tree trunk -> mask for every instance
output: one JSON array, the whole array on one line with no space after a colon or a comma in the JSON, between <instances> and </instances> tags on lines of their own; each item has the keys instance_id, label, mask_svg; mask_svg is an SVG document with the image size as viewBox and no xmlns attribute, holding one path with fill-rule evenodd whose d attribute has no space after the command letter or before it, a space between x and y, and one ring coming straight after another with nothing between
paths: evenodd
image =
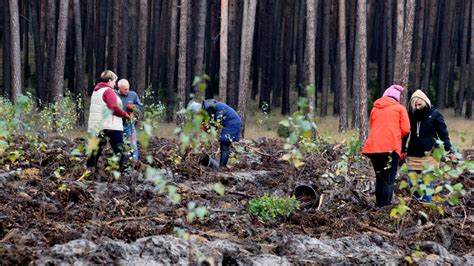
<instances>
[{"instance_id":1,"label":"tree trunk","mask_svg":"<svg viewBox=\"0 0 474 266\"><path fill-rule=\"evenodd\" d=\"M467 78L466 79L467 63L467 52L468 36L469 22L470 6L473 2L469 0L464 0L463 18L462 29L461 49L460 66L460 71L459 86L457 98L457 103L455 107L455 116L461 116L464 102L464 97L465 89ZM471 58L471 64L474 63ZM471 46L474 45L471 42Z\"/></svg>"},{"instance_id":2,"label":"tree trunk","mask_svg":"<svg viewBox=\"0 0 474 266\"><path fill-rule=\"evenodd\" d=\"M236 110L238 106L238 98L239 90L238 86L239 80L240 56L240 47L242 20L242 9L241 2L235 1L229 1L229 13L228 48L228 74L227 103Z\"/></svg>"},{"instance_id":3,"label":"tree trunk","mask_svg":"<svg viewBox=\"0 0 474 266\"><path fill-rule=\"evenodd\" d=\"M3 35L3 48L2 59L3 63L2 67L3 73L2 77L3 83L3 95L8 96L11 94L12 87L11 68L11 42L10 19L9 7L7 2L4 9L2 14L3 16L3 30L4 28Z\"/></svg>"},{"instance_id":4,"label":"tree trunk","mask_svg":"<svg viewBox=\"0 0 474 266\"><path fill-rule=\"evenodd\" d=\"M97 3L99 12L97 12L96 27L95 45L96 72L97 70L96 77L98 77L105 69L105 56L106 50L107 30L108 0L99 0Z\"/></svg>"},{"instance_id":5,"label":"tree trunk","mask_svg":"<svg viewBox=\"0 0 474 266\"><path fill-rule=\"evenodd\" d=\"M152 50L150 58L152 58L151 63L151 83L156 96L158 95L160 88L160 82L159 78L160 70L160 57L161 53L160 48L162 34L161 30L161 25L160 20L162 12L161 13L162 7L162 0L155 0L153 6L153 14L152 31L152 35L150 40L150 44L152 48Z\"/></svg>"},{"instance_id":6,"label":"tree trunk","mask_svg":"<svg viewBox=\"0 0 474 266\"><path fill-rule=\"evenodd\" d=\"M47 5L46 37L47 57L47 69L46 74L47 72L47 77L46 84L49 84L51 87L47 89L46 94L47 92L47 100L45 103L51 102L54 97L54 86L55 64L56 38L56 0L48 0Z\"/></svg>"},{"instance_id":7,"label":"tree trunk","mask_svg":"<svg viewBox=\"0 0 474 266\"><path fill-rule=\"evenodd\" d=\"M84 60L83 56L82 35L81 17L80 0L73 0L73 7L75 38L75 59L76 73L75 75L76 79L75 83L76 93L76 97L80 97L82 100L77 107L77 111L79 115L78 126L85 126L85 122L84 107L85 109L84 103L86 92L84 85Z\"/></svg>"},{"instance_id":8,"label":"tree trunk","mask_svg":"<svg viewBox=\"0 0 474 266\"><path fill-rule=\"evenodd\" d=\"M146 85L146 57L147 37L148 25L147 16L148 4L148 0L140 0L139 6L138 39L138 47L137 70L137 82L136 91L139 96L143 97Z\"/></svg>"},{"instance_id":9,"label":"tree trunk","mask_svg":"<svg viewBox=\"0 0 474 266\"><path fill-rule=\"evenodd\" d=\"M138 16L139 2L134 0L129 0L128 25L129 32L128 34L129 38L128 39L129 43L127 72L127 76L130 83L130 87L136 90L137 86L138 71L137 67L138 63L138 37Z\"/></svg>"},{"instance_id":10,"label":"tree trunk","mask_svg":"<svg viewBox=\"0 0 474 266\"><path fill-rule=\"evenodd\" d=\"M412 81L413 86L408 86L408 94L411 94L415 90L421 88L421 76L420 76L422 64L422 51L424 31L425 19L425 0L420 0L418 3L416 25L417 23L416 32L416 40L413 49L414 49L413 54L414 62L413 67L414 65L413 74L413 83Z\"/></svg>"},{"instance_id":11,"label":"tree trunk","mask_svg":"<svg viewBox=\"0 0 474 266\"><path fill-rule=\"evenodd\" d=\"M435 28L437 16L437 0L429 0L429 10L428 21L425 45L424 50L423 48L424 54L424 66L422 87L421 88L427 95L430 94L431 88L430 82L431 80L432 63L434 44L434 40Z\"/></svg>"},{"instance_id":12,"label":"tree trunk","mask_svg":"<svg viewBox=\"0 0 474 266\"><path fill-rule=\"evenodd\" d=\"M170 35L170 39L169 43L170 43L169 49L167 81L167 121L169 122L173 121L173 115L175 107L174 97L176 80L176 61L177 45L176 41L177 33L177 28L178 10L177 1L172 1L170 8L171 8L171 14Z\"/></svg>"},{"instance_id":13,"label":"tree trunk","mask_svg":"<svg viewBox=\"0 0 474 266\"><path fill-rule=\"evenodd\" d=\"M220 64L219 77L219 100L222 102L226 102L227 98L227 83L228 75L227 71L228 63L228 50L227 46L228 36L228 0L221 0L221 20L220 43L220 61L219 66Z\"/></svg>"},{"instance_id":14,"label":"tree trunk","mask_svg":"<svg viewBox=\"0 0 474 266\"><path fill-rule=\"evenodd\" d=\"M61 0L59 8L58 29L57 41L55 61L55 70L53 88L53 97L56 99L62 97L64 93L64 74L65 58L66 40L67 26L68 20L69 0Z\"/></svg>"},{"instance_id":15,"label":"tree trunk","mask_svg":"<svg viewBox=\"0 0 474 266\"><path fill-rule=\"evenodd\" d=\"M239 98L238 111L241 117L242 122L242 126L241 130L242 134L242 137L244 137L245 129L246 110L249 86L249 79L251 58L253 47L253 42L255 23L255 17L256 13L257 1L249 0L244 0L243 23L241 51L240 78L239 84L240 90Z\"/></svg>"},{"instance_id":16,"label":"tree trunk","mask_svg":"<svg viewBox=\"0 0 474 266\"><path fill-rule=\"evenodd\" d=\"M411 55L412 46L414 21L415 5L415 0L407 0L406 7L406 18L403 35L402 57L400 73L400 78L398 83L405 88L409 87L409 75ZM400 102L406 106L408 101L407 94L407 89L403 93L402 91Z\"/></svg>"},{"instance_id":17,"label":"tree trunk","mask_svg":"<svg viewBox=\"0 0 474 266\"><path fill-rule=\"evenodd\" d=\"M472 119L472 103L473 99L474 83L474 33L474 2L473 4L471 0L471 24L470 33L471 39L470 54L469 69L468 88L466 96L466 105L465 118L468 119Z\"/></svg>"},{"instance_id":18,"label":"tree trunk","mask_svg":"<svg viewBox=\"0 0 474 266\"><path fill-rule=\"evenodd\" d=\"M122 9L121 4L121 0L110 0L111 12L110 18L111 20L109 24L109 34L108 49L107 68L118 74L118 61L119 39L119 34L120 26L119 28L120 12Z\"/></svg>"},{"instance_id":19,"label":"tree trunk","mask_svg":"<svg viewBox=\"0 0 474 266\"><path fill-rule=\"evenodd\" d=\"M402 73L402 64L404 49L403 43L404 39L404 29L405 17L404 19L405 7L404 0L397 0L397 7L396 14L397 12L396 23L396 38L395 45L396 43L395 52L394 78L393 83L401 85Z\"/></svg>"},{"instance_id":20,"label":"tree trunk","mask_svg":"<svg viewBox=\"0 0 474 266\"><path fill-rule=\"evenodd\" d=\"M94 17L95 4L95 0L87 0L87 7L86 12L87 20L85 34L86 45L85 49L86 55L85 69L88 74L88 80L87 85L88 91L88 95L92 95L93 85L95 81L96 74L94 72L94 43L95 39L94 28L94 24L95 15ZM126 63L126 53L121 53L121 56L125 56L121 61L119 65L123 64L125 62ZM122 47L126 47L125 43ZM122 75L119 73L120 77ZM123 32L126 33L126 31Z\"/></svg>"},{"instance_id":21,"label":"tree trunk","mask_svg":"<svg viewBox=\"0 0 474 266\"><path fill-rule=\"evenodd\" d=\"M196 76L202 76L204 73L204 57L205 39L206 19L207 9L206 4L206 0L198 0L198 12L196 39L196 43L195 45L196 49L195 53L194 74ZM195 98L199 101L203 100L203 92L200 92L198 88L195 88L193 92L196 94Z\"/></svg>"},{"instance_id":22,"label":"tree trunk","mask_svg":"<svg viewBox=\"0 0 474 266\"><path fill-rule=\"evenodd\" d=\"M118 53L117 57L121 59L117 58L117 73L119 77L123 77L130 78L127 76L128 64L129 38L125 39L121 39L118 43L119 44L118 49ZM119 13L120 14L119 23L119 32L121 36L127 36L130 34L128 29L129 25L129 21L128 12L129 9L127 0L119 0L122 8Z\"/></svg>"},{"instance_id":23,"label":"tree trunk","mask_svg":"<svg viewBox=\"0 0 474 266\"><path fill-rule=\"evenodd\" d=\"M330 40L330 35L329 31L330 21L330 13L331 1L327 0L323 2L323 10L322 39L323 37L322 44L322 75L321 102L320 117L327 117L328 101L330 84L331 74L331 69L329 64L330 48L329 50Z\"/></svg>"},{"instance_id":24,"label":"tree trunk","mask_svg":"<svg viewBox=\"0 0 474 266\"><path fill-rule=\"evenodd\" d=\"M315 24L316 18L314 2L313 0L307 0L306 11L306 38L305 55L306 77L306 85L315 85L315 49L314 51L315 43ZM314 90L314 94L307 95L309 108L309 112L314 115L315 111L315 104L316 90Z\"/></svg>"},{"instance_id":25,"label":"tree trunk","mask_svg":"<svg viewBox=\"0 0 474 266\"><path fill-rule=\"evenodd\" d=\"M24 27L24 34L23 32L24 37L23 41L24 45L24 53L23 60L24 58L23 69L23 81L26 88L28 88L30 84L30 72L29 57L30 59L29 52L29 41L29 37L30 13L30 5L29 3L25 1L24 7L25 19L23 19Z\"/></svg>"},{"instance_id":26,"label":"tree trunk","mask_svg":"<svg viewBox=\"0 0 474 266\"><path fill-rule=\"evenodd\" d=\"M178 71L178 84L177 105L179 111L185 107L186 94L187 84L186 72L187 38L187 30L188 13L188 9L190 4L189 0L181 0L180 5L179 33L179 46ZM181 125L183 121L178 117L177 123Z\"/></svg>"},{"instance_id":27,"label":"tree trunk","mask_svg":"<svg viewBox=\"0 0 474 266\"><path fill-rule=\"evenodd\" d=\"M20 44L19 19L19 15L18 0L9 0L10 26L10 37L11 43L10 48L11 76L11 89L10 98L13 103L16 103L18 96L22 93L21 72Z\"/></svg>"},{"instance_id":28,"label":"tree trunk","mask_svg":"<svg viewBox=\"0 0 474 266\"><path fill-rule=\"evenodd\" d=\"M366 12L366 0L358 0L357 11L356 25L357 29L356 34L356 45L358 50L359 60L360 64L353 67L359 67L358 86L359 95L360 103L359 101L360 118L359 139L361 144L366 142L368 131L367 104L367 44L366 27L367 23Z\"/></svg>"},{"instance_id":29,"label":"tree trunk","mask_svg":"<svg viewBox=\"0 0 474 266\"><path fill-rule=\"evenodd\" d=\"M304 64L304 55L305 33L305 5L304 0L297 1L298 9L298 15L295 17L297 26L296 35L296 78L295 85L297 89L298 97L301 97L305 95L304 88L305 81L304 80L305 73Z\"/></svg>"},{"instance_id":30,"label":"tree trunk","mask_svg":"<svg viewBox=\"0 0 474 266\"><path fill-rule=\"evenodd\" d=\"M35 57L35 64L36 74L35 72L36 78L36 96L41 102L46 100L45 84L44 75L43 64L44 66L44 60L41 40L40 35L39 12L40 12L39 7L39 0L30 1L32 5L31 9L32 27L34 47Z\"/></svg>"},{"instance_id":31,"label":"tree trunk","mask_svg":"<svg viewBox=\"0 0 474 266\"><path fill-rule=\"evenodd\" d=\"M294 20L293 18L294 16L295 2L291 0L285 0L285 4L283 8L283 24L282 22L284 32L282 33L283 37L282 39L283 43L282 52L283 50L282 60L283 58L282 71L282 101L281 115L288 115L290 112L290 77L291 55L292 50L290 46L293 29L292 25Z\"/></svg>"},{"instance_id":32,"label":"tree trunk","mask_svg":"<svg viewBox=\"0 0 474 266\"><path fill-rule=\"evenodd\" d=\"M448 83L449 63L451 35L454 13L455 1L446 1L445 3L444 16L444 22L441 27L440 34L441 36L440 54L438 67L439 69L436 98L436 105L440 110L446 108L446 95Z\"/></svg>"},{"instance_id":33,"label":"tree trunk","mask_svg":"<svg viewBox=\"0 0 474 266\"><path fill-rule=\"evenodd\" d=\"M394 73L395 61L394 63L396 49L393 45L393 0L385 1L386 5L385 11L386 15L385 14L386 22L386 50L387 54L386 63L387 64L385 78L385 84L382 91L389 85L393 84L394 77Z\"/></svg>"},{"instance_id":34,"label":"tree trunk","mask_svg":"<svg viewBox=\"0 0 474 266\"><path fill-rule=\"evenodd\" d=\"M346 49L346 36L345 13L345 9L346 1L344 0L339 1L338 17L338 55L340 78L340 85L339 91L340 95L339 100L340 111L339 120L339 132L345 132L348 126L347 115L347 72Z\"/></svg>"}]
</instances>

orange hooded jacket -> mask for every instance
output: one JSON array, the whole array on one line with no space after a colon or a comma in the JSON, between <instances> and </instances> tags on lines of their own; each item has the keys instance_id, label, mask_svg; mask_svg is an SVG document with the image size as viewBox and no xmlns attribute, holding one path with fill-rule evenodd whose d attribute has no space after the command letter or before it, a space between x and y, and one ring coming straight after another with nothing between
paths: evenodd
<instances>
[{"instance_id":1,"label":"orange hooded jacket","mask_svg":"<svg viewBox=\"0 0 474 266\"><path fill-rule=\"evenodd\" d=\"M374 106L370 114L370 130L368 138L362 150L362 154L383 153L394 151L401 157L402 138L406 136L410 131L410 124L408 114L404 106L403 106L393 98L387 97L382 97L374 102Z\"/></svg>"}]
</instances>

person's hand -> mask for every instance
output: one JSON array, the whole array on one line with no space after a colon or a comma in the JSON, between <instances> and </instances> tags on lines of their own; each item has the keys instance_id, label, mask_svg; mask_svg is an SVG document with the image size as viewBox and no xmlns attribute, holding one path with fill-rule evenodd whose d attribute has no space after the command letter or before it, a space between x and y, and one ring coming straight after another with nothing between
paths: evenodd
<instances>
[{"instance_id":1,"label":"person's hand","mask_svg":"<svg viewBox=\"0 0 474 266\"><path fill-rule=\"evenodd\" d=\"M130 114L129 113L125 113L124 117L122 118L129 119L130 119Z\"/></svg>"},{"instance_id":2,"label":"person's hand","mask_svg":"<svg viewBox=\"0 0 474 266\"><path fill-rule=\"evenodd\" d=\"M404 153L402 153L400 158L399 165L402 165L406 162L407 154L405 151Z\"/></svg>"},{"instance_id":3,"label":"person's hand","mask_svg":"<svg viewBox=\"0 0 474 266\"><path fill-rule=\"evenodd\" d=\"M452 161L456 161L457 159L458 158L454 155L456 154L450 153L448 153L447 157Z\"/></svg>"},{"instance_id":4,"label":"person's hand","mask_svg":"<svg viewBox=\"0 0 474 266\"><path fill-rule=\"evenodd\" d=\"M127 103L127 109L129 110L133 110L134 108L134 104L129 103L128 105Z\"/></svg>"}]
</instances>

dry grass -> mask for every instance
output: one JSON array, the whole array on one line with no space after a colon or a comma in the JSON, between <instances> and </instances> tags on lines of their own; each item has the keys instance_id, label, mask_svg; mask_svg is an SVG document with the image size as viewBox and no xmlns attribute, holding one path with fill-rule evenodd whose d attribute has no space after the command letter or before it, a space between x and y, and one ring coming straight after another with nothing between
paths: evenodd
<instances>
[{"instance_id":1,"label":"dry grass","mask_svg":"<svg viewBox=\"0 0 474 266\"><path fill-rule=\"evenodd\" d=\"M250 111L247 117L245 136L248 139L254 139L262 137L277 138L277 133L278 122L282 120L285 117L279 114L273 115L267 115L257 111ZM451 108L443 111L452 142L459 145L460 149L464 149L474 147L474 120L467 120L454 116L454 112ZM321 136L333 142L341 142L353 138L357 138L358 131L353 129L343 133L338 132L339 116L329 116L323 119L318 118L318 128ZM157 136L167 138L173 137L173 132L176 126L174 123L162 123L156 131Z\"/></svg>"}]
</instances>

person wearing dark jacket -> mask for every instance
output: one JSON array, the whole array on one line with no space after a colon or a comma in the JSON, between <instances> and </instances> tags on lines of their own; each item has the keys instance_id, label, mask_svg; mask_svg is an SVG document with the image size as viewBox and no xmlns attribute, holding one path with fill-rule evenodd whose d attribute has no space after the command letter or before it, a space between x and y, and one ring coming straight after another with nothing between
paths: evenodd
<instances>
[{"instance_id":1,"label":"person wearing dark jacket","mask_svg":"<svg viewBox=\"0 0 474 266\"><path fill-rule=\"evenodd\" d=\"M129 119L130 117L128 113L122 110L121 100L113 89L117 80L117 75L108 69L100 74L100 82L96 84L90 100L90 109L88 123L88 132L99 139L97 150L92 151L87 160L86 167L95 167L100 156L104 145L107 143L107 138L108 138L114 152L119 158L119 165L122 167L125 161L125 158L123 154L123 125L122 118Z\"/></svg>"},{"instance_id":2,"label":"person wearing dark jacket","mask_svg":"<svg viewBox=\"0 0 474 266\"><path fill-rule=\"evenodd\" d=\"M427 163L432 165L434 167L439 167L439 163L431 155L431 151L437 146L436 141L438 139L442 141L446 151L451 151L451 144L446 124L442 115L438 110L431 105L431 101L422 90L416 90L411 97L409 105L409 114L411 129L409 137L405 138L403 144L403 152L406 153L406 161L408 165L408 171L420 173L423 169L423 164ZM429 203L431 200L431 195L423 195L420 197Z\"/></svg>"},{"instance_id":3,"label":"person wearing dark jacket","mask_svg":"<svg viewBox=\"0 0 474 266\"><path fill-rule=\"evenodd\" d=\"M219 138L220 144L220 149L221 155L219 164L221 168L222 167L226 166L230 155L230 147L232 142L236 142L240 140L241 119L237 112L232 108L226 104L213 99L203 100L202 104L195 102L191 103L191 109L196 112L200 110L204 110L208 113L211 118L210 122L214 125L221 125L222 127L221 133Z\"/></svg>"},{"instance_id":4,"label":"person wearing dark jacket","mask_svg":"<svg viewBox=\"0 0 474 266\"><path fill-rule=\"evenodd\" d=\"M132 120L128 119L124 119L124 133L127 147L132 151L132 159L136 161L138 160L138 148L136 126L136 120L142 115L144 110L143 105L140 100L136 92L130 90L130 86L129 82L125 79L120 79L117 84L118 88L118 95L121 100L123 110L132 115L135 119Z\"/></svg>"}]
</instances>

